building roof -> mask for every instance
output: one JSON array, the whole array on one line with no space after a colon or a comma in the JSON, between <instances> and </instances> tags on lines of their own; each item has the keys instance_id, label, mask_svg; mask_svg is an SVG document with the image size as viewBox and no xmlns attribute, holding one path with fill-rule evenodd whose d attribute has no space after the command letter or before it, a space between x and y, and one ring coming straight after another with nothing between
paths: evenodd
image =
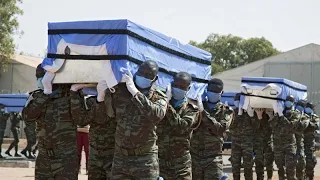
<instances>
[{"instance_id":1,"label":"building roof","mask_svg":"<svg viewBox=\"0 0 320 180\"><path fill-rule=\"evenodd\" d=\"M35 68L42 62L43 58L30 56L22 55L15 55L13 58L13 62L11 63L21 63Z\"/></svg>"},{"instance_id":2,"label":"building roof","mask_svg":"<svg viewBox=\"0 0 320 180\"><path fill-rule=\"evenodd\" d=\"M222 79L224 83L224 91L239 91L240 87L241 78L242 76L263 77L264 75L264 64L272 62L320 62L320 45L312 43L307 45L285 52L260 60L251 63L232 69L213 75L213 77Z\"/></svg>"}]
</instances>

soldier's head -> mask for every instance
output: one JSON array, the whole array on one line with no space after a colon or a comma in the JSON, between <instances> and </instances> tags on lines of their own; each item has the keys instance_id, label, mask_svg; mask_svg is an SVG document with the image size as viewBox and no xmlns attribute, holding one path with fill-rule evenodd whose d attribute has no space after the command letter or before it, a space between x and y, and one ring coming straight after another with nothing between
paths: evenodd
<instances>
[{"instance_id":1,"label":"soldier's head","mask_svg":"<svg viewBox=\"0 0 320 180\"><path fill-rule=\"evenodd\" d=\"M314 110L315 107L313 103L309 102L307 102L304 112L308 114L313 114Z\"/></svg>"},{"instance_id":2,"label":"soldier's head","mask_svg":"<svg viewBox=\"0 0 320 180\"><path fill-rule=\"evenodd\" d=\"M240 100L241 93L237 93L234 97L234 104L238 109Z\"/></svg>"},{"instance_id":3,"label":"soldier's head","mask_svg":"<svg viewBox=\"0 0 320 180\"><path fill-rule=\"evenodd\" d=\"M286 109L291 109L293 107L295 100L294 96L293 95L289 95L286 97L285 104L284 102L285 106Z\"/></svg>"},{"instance_id":4,"label":"soldier's head","mask_svg":"<svg viewBox=\"0 0 320 180\"><path fill-rule=\"evenodd\" d=\"M300 112L304 112L304 110L306 106L307 102L304 100L300 100L298 101L297 101L296 105L296 109L300 111Z\"/></svg>"},{"instance_id":5,"label":"soldier's head","mask_svg":"<svg viewBox=\"0 0 320 180\"><path fill-rule=\"evenodd\" d=\"M172 90L172 97L176 100L180 100L185 98L188 90L190 89L190 85L191 85L192 78L190 74L186 72L180 72L176 74L172 83L171 82Z\"/></svg>"},{"instance_id":6,"label":"soldier's head","mask_svg":"<svg viewBox=\"0 0 320 180\"><path fill-rule=\"evenodd\" d=\"M147 89L151 87L153 83L157 80L159 68L156 62L151 60L149 60L142 63L139 68L135 75L134 80L135 78L135 84L141 89Z\"/></svg>"},{"instance_id":7,"label":"soldier's head","mask_svg":"<svg viewBox=\"0 0 320 180\"><path fill-rule=\"evenodd\" d=\"M212 103L218 103L216 102L220 101L221 95L223 92L223 87L224 85L222 80L217 78L215 78L211 79L208 83L207 92L208 101Z\"/></svg>"},{"instance_id":8,"label":"soldier's head","mask_svg":"<svg viewBox=\"0 0 320 180\"><path fill-rule=\"evenodd\" d=\"M45 70L41 67L41 64L39 64L36 69L36 73L35 76L36 74L37 83L37 87L41 89L43 89L43 87L42 80L45 74Z\"/></svg>"}]
</instances>

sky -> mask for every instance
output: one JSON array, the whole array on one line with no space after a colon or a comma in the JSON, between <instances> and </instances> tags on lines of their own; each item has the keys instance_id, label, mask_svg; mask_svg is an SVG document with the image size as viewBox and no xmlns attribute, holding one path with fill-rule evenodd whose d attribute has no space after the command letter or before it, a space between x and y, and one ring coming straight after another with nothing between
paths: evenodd
<instances>
[{"instance_id":1,"label":"sky","mask_svg":"<svg viewBox=\"0 0 320 180\"><path fill-rule=\"evenodd\" d=\"M311 43L320 44L320 25L319 21L320 13L319 9L320 5L320 0L118 0L114 1L108 0L25 0L20 6L24 11L23 16L19 17L20 29L24 31L24 35L20 38L15 36L15 41L17 45L17 51L35 55L43 55L47 45L47 22L54 22L96 20L123 19L128 19L134 22L175 38L186 43L192 40L199 42L204 41L210 33L229 34L236 35L244 38L257 37L264 37L272 42L275 47L282 51L286 51Z\"/></svg>"}]
</instances>

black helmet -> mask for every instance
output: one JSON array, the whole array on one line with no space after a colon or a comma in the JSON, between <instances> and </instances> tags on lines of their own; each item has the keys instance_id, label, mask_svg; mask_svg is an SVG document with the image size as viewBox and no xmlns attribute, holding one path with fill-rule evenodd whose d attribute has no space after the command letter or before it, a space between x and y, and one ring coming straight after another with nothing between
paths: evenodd
<instances>
[{"instance_id":1,"label":"black helmet","mask_svg":"<svg viewBox=\"0 0 320 180\"><path fill-rule=\"evenodd\" d=\"M295 99L293 95L288 95L286 98L287 101L295 102Z\"/></svg>"},{"instance_id":2,"label":"black helmet","mask_svg":"<svg viewBox=\"0 0 320 180\"><path fill-rule=\"evenodd\" d=\"M312 109L313 111L315 107L315 105L313 103L309 102L307 102L306 107L308 107Z\"/></svg>"},{"instance_id":3,"label":"black helmet","mask_svg":"<svg viewBox=\"0 0 320 180\"><path fill-rule=\"evenodd\" d=\"M307 104L306 100L299 100L296 105L299 106L303 107L304 108L305 108Z\"/></svg>"}]
</instances>

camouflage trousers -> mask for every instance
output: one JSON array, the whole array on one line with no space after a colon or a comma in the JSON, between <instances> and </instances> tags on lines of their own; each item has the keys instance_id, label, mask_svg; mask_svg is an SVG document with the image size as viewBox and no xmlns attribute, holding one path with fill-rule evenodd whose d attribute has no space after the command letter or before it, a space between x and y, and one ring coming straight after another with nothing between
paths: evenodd
<instances>
[{"instance_id":1,"label":"camouflage trousers","mask_svg":"<svg viewBox=\"0 0 320 180\"><path fill-rule=\"evenodd\" d=\"M308 178L313 179L314 175L314 169L317 163L317 161L314 151L315 153L315 136L313 135L308 135L306 136L305 137L305 143L304 143L306 159L306 177L310 177Z\"/></svg>"},{"instance_id":2,"label":"camouflage trousers","mask_svg":"<svg viewBox=\"0 0 320 180\"><path fill-rule=\"evenodd\" d=\"M160 171L160 176L164 178L166 180L191 180L192 178L192 162L190 152L182 157L169 160L164 159L166 158L159 157Z\"/></svg>"},{"instance_id":3,"label":"camouflage trousers","mask_svg":"<svg viewBox=\"0 0 320 180\"><path fill-rule=\"evenodd\" d=\"M266 142L262 140L258 140L254 142L255 161L255 170L257 175L257 179L260 180L260 179L263 180L264 178L264 167L266 167L267 172L267 176L268 178L272 178L273 172L273 165L274 157L273 150L273 146L272 142Z\"/></svg>"},{"instance_id":4,"label":"camouflage trousers","mask_svg":"<svg viewBox=\"0 0 320 180\"><path fill-rule=\"evenodd\" d=\"M223 162L222 157L221 155L213 157L200 156L196 154L192 154L192 179L195 180L218 180L224 175L223 168Z\"/></svg>"},{"instance_id":5,"label":"camouflage trousers","mask_svg":"<svg viewBox=\"0 0 320 180\"><path fill-rule=\"evenodd\" d=\"M34 121L25 121L25 126L26 124L25 128L24 128L27 140L27 147L25 149L30 152L32 149L32 148L36 143L36 122Z\"/></svg>"},{"instance_id":6,"label":"camouflage trousers","mask_svg":"<svg viewBox=\"0 0 320 180\"><path fill-rule=\"evenodd\" d=\"M231 159L233 178L235 180L240 180L240 178L241 160L243 160L244 175L245 179L246 180L252 180L253 178L253 169L252 171L253 165L253 138L251 137L243 137L242 139L238 138L233 138L232 141L232 146ZM245 138L245 141L241 140Z\"/></svg>"},{"instance_id":7,"label":"camouflage trousers","mask_svg":"<svg viewBox=\"0 0 320 180\"><path fill-rule=\"evenodd\" d=\"M4 136L7 123L7 120L1 120L0 118L0 156L1 154L1 148L3 141Z\"/></svg>"},{"instance_id":8,"label":"camouflage trousers","mask_svg":"<svg viewBox=\"0 0 320 180\"><path fill-rule=\"evenodd\" d=\"M98 150L94 148L90 147L89 152L88 172L88 180L103 180L110 179L111 175L112 161L113 161L114 149Z\"/></svg>"},{"instance_id":9,"label":"camouflage trousers","mask_svg":"<svg viewBox=\"0 0 320 180\"><path fill-rule=\"evenodd\" d=\"M279 178L280 180L284 179L286 172L287 178L289 180L295 180L296 178L296 144L294 143L288 143L284 142L281 140L274 140L274 152L275 162L279 170L278 169ZM285 171L284 169L285 166Z\"/></svg>"},{"instance_id":10,"label":"camouflage trousers","mask_svg":"<svg viewBox=\"0 0 320 180\"><path fill-rule=\"evenodd\" d=\"M114 180L156 180L159 176L159 168L158 153L156 152L152 152L144 153L143 155L133 156L127 156L120 153L116 151L114 155L114 156L111 173L111 179Z\"/></svg>"},{"instance_id":11,"label":"camouflage trousers","mask_svg":"<svg viewBox=\"0 0 320 180\"><path fill-rule=\"evenodd\" d=\"M12 127L11 129L12 135L13 133L14 141L9 145L11 146L9 146L7 151L10 152L12 148L16 148L15 149L16 154L18 150L19 136L20 132L20 128L16 127Z\"/></svg>"},{"instance_id":12,"label":"camouflage trousers","mask_svg":"<svg viewBox=\"0 0 320 180\"><path fill-rule=\"evenodd\" d=\"M39 144L39 154L37 158L36 157L35 172L35 180L78 180L78 157L76 149L76 143L75 141L74 147L74 151L68 151L66 154L66 151L54 151L53 149L53 154L51 150L45 149L43 145L42 146L40 141ZM51 155L54 154L53 156Z\"/></svg>"},{"instance_id":13,"label":"camouflage trousers","mask_svg":"<svg viewBox=\"0 0 320 180\"><path fill-rule=\"evenodd\" d=\"M304 142L303 135L299 133L296 133L295 136L297 145L296 160L297 158L296 172L296 176L298 180L304 180L305 174L306 161L304 149Z\"/></svg>"}]
</instances>

